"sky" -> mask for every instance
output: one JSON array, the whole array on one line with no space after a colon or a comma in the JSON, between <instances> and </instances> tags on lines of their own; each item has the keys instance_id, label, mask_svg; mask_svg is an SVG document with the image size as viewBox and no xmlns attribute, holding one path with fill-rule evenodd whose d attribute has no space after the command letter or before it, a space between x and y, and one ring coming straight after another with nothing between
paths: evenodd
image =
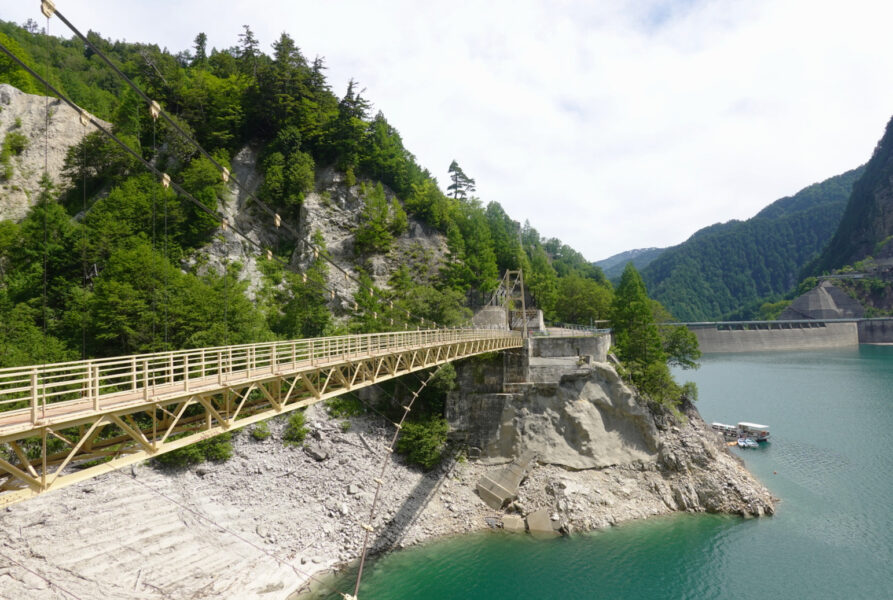
<instances>
[{"instance_id":1,"label":"sky","mask_svg":"<svg viewBox=\"0 0 893 600\"><path fill-rule=\"evenodd\" d=\"M370 101L402 135L405 145L445 188L452 159L476 180L479 199L499 202L514 220L530 222L544 237L558 237L593 261L630 249L679 244L702 227L732 219L748 219L772 201L867 162L893 112L893 52L889 51L889 25L893 20L893 3L876 0L479 0L475 1L365 0L56 0L57 9L82 31L92 29L107 38L155 43L174 52L191 48L197 32L207 33L209 47L225 48L236 45L244 23L250 26L267 54L283 30L291 35L307 57L324 56L332 89L341 96L350 78L356 79ZM21 23L30 18L45 26L38 0L0 0L0 19ZM59 18L50 20L50 34L71 36Z\"/></svg>"}]
</instances>

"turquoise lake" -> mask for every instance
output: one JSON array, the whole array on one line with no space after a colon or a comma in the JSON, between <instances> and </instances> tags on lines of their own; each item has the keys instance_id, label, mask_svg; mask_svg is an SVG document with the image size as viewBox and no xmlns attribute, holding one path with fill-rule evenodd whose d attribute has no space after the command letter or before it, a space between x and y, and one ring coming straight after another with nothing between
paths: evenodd
<instances>
[{"instance_id":1,"label":"turquoise lake","mask_svg":"<svg viewBox=\"0 0 893 600\"><path fill-rule=\"evenodd\" d=\"M367 566L359 596L377 600L418 598L427 600L562 599L745 598L796 599L893 599L893 346L862 346L844 350L789 353L717 355L704 357L699 371L676 372L677 379L696 381L700 392L698 407L705 420L727 422L752 421L771 425L772 441L754 450L733 449L780 500L774 517L753 520L709 515L676 515L627 524L601 532L547 541L500 533L483 533L450 539L386 556ZM343 580L336 587L352 592L352 584Z\"/></svg>"}]
</instances>

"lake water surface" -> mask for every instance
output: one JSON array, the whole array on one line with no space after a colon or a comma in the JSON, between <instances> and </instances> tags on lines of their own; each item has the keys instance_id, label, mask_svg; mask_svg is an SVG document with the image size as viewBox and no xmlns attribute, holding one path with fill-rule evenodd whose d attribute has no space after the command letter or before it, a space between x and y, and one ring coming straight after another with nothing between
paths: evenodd
<instances>
[{"instance_id":1,"label":"lake water surface","mask_svg":"<svg viewBox=\"0 0 893 600\"><path fill-rule=\"evenodd\" d=\"M755 450L732 450L744 458L748 467L780 500L775 517L754 520L706 515L677 515L623 525L606 531L547 541L500 533L483 533L450 539L386 556L367 566L359 596L376 600L416 598L430 600L558 599L751 598L790 599L893 598L893 354L893 346L861 346L854 349L790 353L716 355L705 357L700 371L676 372L677 379L696 381L700 391L699 410L706 421L752 421L771 425L772 441ZM353 584L343 579L335 587L352 592Z\"/></svg>"}]
</instances>

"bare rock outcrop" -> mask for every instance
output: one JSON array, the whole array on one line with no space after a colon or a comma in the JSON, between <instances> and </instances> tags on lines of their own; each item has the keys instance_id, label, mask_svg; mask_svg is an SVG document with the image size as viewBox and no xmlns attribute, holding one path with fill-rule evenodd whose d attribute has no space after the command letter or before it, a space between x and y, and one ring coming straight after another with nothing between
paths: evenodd
<instances>
[{"instance_id":1,"label":"bare rock outcrop","mask_svg":"<svg viewBox=\"0 0 893 600\"><path fill-rule=\"evenodd\" d=\"M52 600L69 596L46 583L49 579L79 597L163 600L171 598L284 600L322 572L343 567L358 557L383 459L389 462L371 541L373 552L382 552L445 536L501 526L524 532L526 518L565 533L609 527L620 522L679 511L718 512L758 515L772 513L772 498L710 431L690 405L682 407L683 418L663 411L652 411L656 447L647 460L635 459L608 467L573 469L557 464L532 465L517 490L517 498L503 510L490 509L474 491L478 481L505 466L482 460L460 461L453 455L428 474L405 465L398 456L383 451L393 436L393 425L373 413L344 420L331 418L320 404L307 409L309 452L281 443L287 417L270 421L271 437L259 442L245 432L235 436L233 459L177 471L159 471L145 464L118 471L9 507L0 514L0 553L17 561L0 566L0 597ZM581 377L566 383L580 386ZM609 410L623 410L621 401Z\"/></svg>"},{"instance_id":2,"label":"bare rock outcrop","mask_svg":"<svg viewBox=\"0 0 893 600\"><path fill-rule=\"evenodd\" d=\"M313 249L307 243L317 230L321 233L329 255L339 269L329 268L327 287L336 291L338 299L330 307L337 311L349 308L349 303L338 307L337 302L346 303L357 292L357 266L364 260L376 286L386 287L391 276L401 264L409 266L415 278L421 281L429 280L436 276L448 252L445 236L415 218L409 217L408 231L396 238L388 253L361 257L356 254L354 244L355 230L361 223L364 204L363 185L348 182L346 176L330 167L318 170L313 190L307 193L302 203L299 217L288 220L289 227L276 228L270 215L251 204L251 196L257 193L263 183L263 176L258 167L263 148L257 145L248 145L238 152L232 160L233 176L241 185L231 181L221 204L220 211L235 228L247 235L253 243L248 242L231 228L219 228L211 241L187 261L187 266L196 268L200 274L210 269L222 274L224 264L238 262L242 265L241 278L248 282L248 293L253 299L262 285L262 276L257 263L260 254L257 247L278 248L285 241L295 246L290 261L293 267L305 269L314 258ZM394 197L393 191L384 188L388 202ZM345 279L343 272L351 276Z\"/></svg>"},{"instance_id":3,"label":"bare rock outcrop","mask_svg":"<svg viewBox=\"0 0 893 600\"><path fill-rule=\"evenodd\" d=\"M18 154L10 157L4 173L0 174L0 220L21 221L37 200L40 192L40 180L46 167L51 179L56 186L63 186L61 175L66 154L70 147L80 142L84 136L94 131L93 125L81 125L79 114L59 99L25 93L8 84L0 84L0 143L11 133L23 135L25 139L24 149Z\"/></svg>"},{"instance_id":4,"label":"bare rock outcrop","mask_svg":"<svg viewBox=\"0 0 893 600\"><path fill-rule=\"evenodd\" d=\"M460 390L450 395L446 411L456 440L467 445L482 464L503 463L526 452L537 455L540 467L531 469L505 513L525 516L547 509L559 522L560 528L567 532L603 527L621 521L676 511L724 513L757 516L774 513L774 497L751 475L725 445L723 440L704 423L694 406L686 402L676 411L645 401L626 385L602 355L557 357L563 347L565 353L573 344L553 339L531 339L528 348L513 359L508 352L502 357L470 362L459 369ZM518 373L527 373L527 381L518 381ZM513 381L496 390L500 381Z\"/></svg>"}]
</instances>

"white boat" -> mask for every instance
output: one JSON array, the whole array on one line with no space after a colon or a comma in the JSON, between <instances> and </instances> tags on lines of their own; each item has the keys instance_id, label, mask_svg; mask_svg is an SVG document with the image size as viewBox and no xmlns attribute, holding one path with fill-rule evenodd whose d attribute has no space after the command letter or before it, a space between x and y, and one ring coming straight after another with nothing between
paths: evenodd
<instances>
[{"instance_id":1,"label":"white boat","mask_svg":"<svg viewBox=\"0 0 893 600\"><path fill-rule=\"evenodd\" d=\"M758 442L767 441L770 435L769 426L765 425L747 422L739 422L737 426L738 436L743 437L750 438Z\"/></svg>"},{"instance_id":2,"label":"white boat","mask_svg":"<svg viewBox=\"0 0 893 600\"><path fill-rule=\"evenodd\" d=\"M724 424L719 422L715 422L711 424L711 428L716 431L720 433L724 436L730 438L738 438L738 429L736 426Z\"/></svg>"},{"instance_id":3,"label":"white boat","mask_svg":"<svg viewBox=\"0 0 893 600\"><path fill-rule=\"evenodd\" d=\"M758 447L758 443L751 438L747 437L740 437L737 442L738 446L744 448L753 448Z\"/></svg>"}]
</instances>

